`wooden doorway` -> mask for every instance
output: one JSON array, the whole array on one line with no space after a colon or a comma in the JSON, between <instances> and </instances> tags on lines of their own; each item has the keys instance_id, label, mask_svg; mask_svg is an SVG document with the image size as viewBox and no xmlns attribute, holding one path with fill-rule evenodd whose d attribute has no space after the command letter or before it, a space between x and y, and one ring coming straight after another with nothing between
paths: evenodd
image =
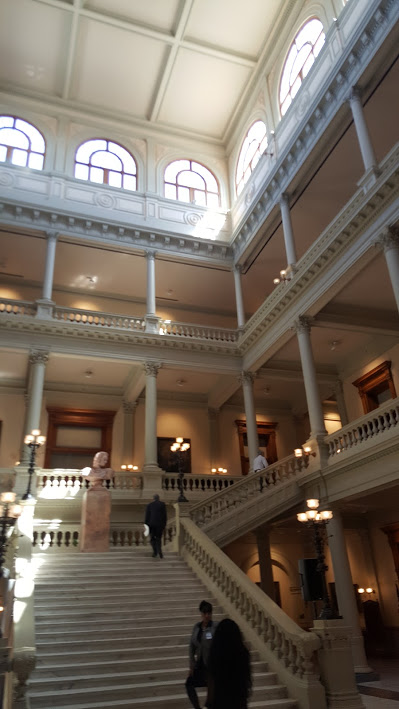
<instances>
[{"instance_id":1,"label":"wooden doorway","mask_svg":"<svg viewBox=\"0 0 399 709\"><path fill-rule=\"evenodd\" d=\"M278 424L275 422L257 422L257 428L259 444L259 448L262 452L270 465L278 460L276 445L276 429ZM247 428L245 420L236 420L235 423L237 427L239 442L239 448L241 464L241 471L244 476L248 474L249 466L247 435Z\"/></svg>"}]
</instances>

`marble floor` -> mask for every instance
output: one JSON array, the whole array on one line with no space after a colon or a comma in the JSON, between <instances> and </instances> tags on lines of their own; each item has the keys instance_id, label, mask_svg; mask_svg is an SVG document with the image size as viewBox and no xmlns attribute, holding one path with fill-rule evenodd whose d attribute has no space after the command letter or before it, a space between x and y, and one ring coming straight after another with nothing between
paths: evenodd
<instances>
[{"instance_id":1,"label":"marble floor","mask_svg":"<svg viewBox=\"0 0 399 709\"><path fill-rule=\"evenodd\" d=\"M361 694L364 705L366 709L399 709L399 659L389 659L377 658L370 660L370 666L381 676L378 681L363 683L359 684L359 690Z\"/></svg>"}]
</instances>

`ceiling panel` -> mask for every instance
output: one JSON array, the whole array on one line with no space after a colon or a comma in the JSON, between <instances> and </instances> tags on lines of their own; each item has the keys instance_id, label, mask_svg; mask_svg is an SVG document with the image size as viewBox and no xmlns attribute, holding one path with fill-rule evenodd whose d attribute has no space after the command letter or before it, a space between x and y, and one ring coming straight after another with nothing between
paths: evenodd
<instances>
[{"instance_id":1,"label":"ceiling panel","mask_svg":"<svg viewBox=\"0 0 399 709\"><path fill-rule=\"evenodd\" d=\"M51 354L46 369L46 382L98 386L123 387L132 369L132 365L129 363L109 361L93 358L75 357L55 354Z\"/></svg>"},{"instance_id":2,"label":"ceiling panel","mask_svg":"<svg viewBox=\"0 0 399 709\"><path fill-rule=\"evenodd\" d=\"M25 379L28 366L28 352L7 350L0 350L0 381L4 384L6 379Z\"/></svg>"},{"instance_id":3,"label":"ceiling panel","mask_svg":"<svg viewBox=\"0 0 399 709\"><path fill-rule=\"evenodd\" d=\"M64 12L57 8L27 0L1 0L0 43L0 79L29 88L35 91L59 94L61 90L71 23L71 16L69 12Z\"/></svg>"},{"instance_id":4,"label":"ceiling panel","mask_svg":"<svg viewBox=\"0 0 399 709\"><path fill-rule=\"evenodd\" d=\"M86 0L85 9L101 12L113 17L125 18L137 24L156 29L168 32L172 32L175 26L177 13L180 4L180 0L151 0L151 2L143 2L143 0L108 0Z\"/></svg>"},{"instance_id":5,"label":"ceiling panel","mask_svg":"<svg viewBox=\"0 0 399 709\"><path fill-rule=\"evenodd\" d=\"M161 68L166 59L166 48L163 42L110 25L82 18L81 21L76 53L76 69L73 84L72 97L77 100L117 111L130 112L136 117L144 119L147 115L152 101L154 88L158 83Z\"/></svg>"},{"instance_id":6,"label":"ceiling panel","mask_svg":"<svg viewBox=\"0 0 399 709\"><path fill-rule=\"evenodd\" d=\"M218 137L222 136L230 116L250 77L250 70L246 67L223 60L219 58L180 48L169 82L159 115L159 120L167 124Z\"/></svg>"},{"instance_id":7,"label":"ceiling panel","mask_svg":"<svg viewBox=\"0 0 399 709\"><path fill-rule=\"evenodd\" d=\"M183 395L188 393L197 394L208 394L215 385L219 379L219 375L207 373L203 373L184 369L161 368L158 373L157 380L157 391L168 391Z\"/></svg>"},{"instance_id":8,"label":"ceiling panel","mask_svg":"<svg viewBox=\"0 0 399 709\"><path fill-rule=\"evenodd\" d=\"M332 307L336 304L347 305L353 308L359 307L363 308L368 307L379 310L386 310L388 315L390 313L397 315L397 310L393 292L384 255L376 250L375 257L359 274L353 276L349 284L344 287L341 292L330 301ZM372 297L370 303L370 284L376 284L372 291Z\"/></svg>"},{"instance_id":9,"label":"ceiling panel","mask_svg":"<svg viewBox=\"0 0 399 709\"><path fill-rule=\"evenodd\" d=\"M186 29L185 36L207 44L224 48L237 54L241 53L255 58L259 55L260 51L272 28L281 5L281 0L253 0L249 3L244 3L240 0L197 0L193 6Z\"/></svg>"}]
</instances>

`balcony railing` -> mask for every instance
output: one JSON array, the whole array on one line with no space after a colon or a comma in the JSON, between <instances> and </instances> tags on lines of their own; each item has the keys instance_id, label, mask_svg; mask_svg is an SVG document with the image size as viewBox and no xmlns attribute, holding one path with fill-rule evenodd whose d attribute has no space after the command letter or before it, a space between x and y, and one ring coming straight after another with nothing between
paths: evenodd
<instances>
[{"instance_id":1,"label":"balcony railing","mask_svg":"<svg viewBox=\"0 0 399 709\"><path fill-rule=\"evenodd\" d=\"M53 315L54 319L78 324L88 326L98 326L106 328L113 328L126 330L143 331L145 327L145 318L133 317L123 315L111 314L103 312L77 309L60 307L54 307Z\"/></svg>"},{"instance_id":2,"label":"balcony railing","mask_svg":"<svg viewBox=\"0 0 399 709\"><path fill-rule=\"evenodd\" d=\"M0 313L7 315L23 315L34 316L36 311L36 307L34 303L26 301L1 298L0 301Z\"/></svg>"},{"instance_id":3,"label":"balcony railing","mask_svg":"<svg viewBox=\"0 0 399 709\"><path fill-rule=\"evenodd\" d=\"M336 456L343 452L356 448L358 450L363 444L372 440L376 442L383 437L381 435L396 428L399 434L399 397L388 402L382 406L340 429L326 438L330 457Z\"/></svg>"},{"instance_id":4,"label":"balcony railing","mask_svg":"<svg viewBox=\"0 0 399 709\"><path fill-rule=\"evenodd\" d=\"M181 323L172 321L169 323L161 322L160 328L161 330L161 334L168 335L173 335L181 337L220 341L223 342L237 342L239 334L236 329L218 328L191 324Z\"/></svg>"}]
</instances>

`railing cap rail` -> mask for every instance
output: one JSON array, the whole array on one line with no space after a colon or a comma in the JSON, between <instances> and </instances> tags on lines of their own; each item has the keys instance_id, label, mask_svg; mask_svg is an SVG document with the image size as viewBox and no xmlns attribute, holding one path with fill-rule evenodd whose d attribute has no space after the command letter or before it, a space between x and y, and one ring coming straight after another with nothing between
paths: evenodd
<instances>
[{"instance_id":1,"label":"railing cap rail","mask_svg":"<svg viewBox=\"0 0 399 709\"><path fill-rule=\"evenodd\" d=\"M386 413L391 409L397 408L399 404L399 396L383 404L376 409L352 421L332 434L329 434L325 439L325 443L327 444L353 430L374 419L384 415Z\"/></svg>"}]
</instances>

